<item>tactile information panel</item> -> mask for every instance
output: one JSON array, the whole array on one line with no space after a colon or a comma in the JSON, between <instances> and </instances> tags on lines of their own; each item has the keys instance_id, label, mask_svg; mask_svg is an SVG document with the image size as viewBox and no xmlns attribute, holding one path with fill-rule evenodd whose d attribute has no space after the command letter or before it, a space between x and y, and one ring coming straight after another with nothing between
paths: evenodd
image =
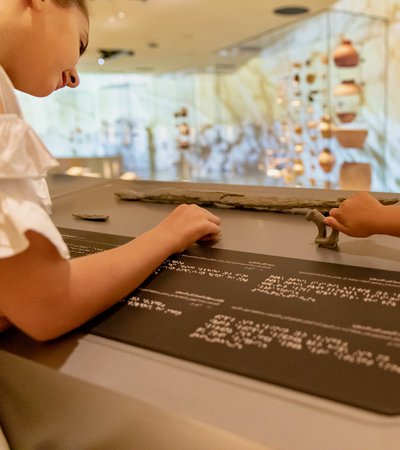
<instances>
[{"instance_id":1,"label":"tactile information panel","mask_svg":"<svg viewBox=\"0 0 400 450\"><path fill-rule=\"evenodd\" d=\"M195 247L165 261L145 283L120 303L90 324L92 333L223 370L326 398L383 414L400 415L400 272L395 272L265 255L201 247ZM126 242L129 238L69 229L60 229L73 257L104 250Z\"/></svg>"}]
</instances>

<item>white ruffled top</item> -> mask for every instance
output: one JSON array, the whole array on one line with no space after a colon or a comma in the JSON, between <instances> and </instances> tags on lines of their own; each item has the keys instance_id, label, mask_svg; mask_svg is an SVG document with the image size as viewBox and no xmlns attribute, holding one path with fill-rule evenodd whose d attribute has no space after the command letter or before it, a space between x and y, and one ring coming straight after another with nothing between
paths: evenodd
<instances>
[{"instance_id":1,"label":"white ruffled top","mask_svg":"<svg viewBox=\"0 0 400 450\"><path fill-rule=\"evenodd\" d=\"M0 65L0 102L5 113L0 115L0 258L7 258L24 251L29 246L29 242L25 235L26 231L31 230L43 235L55 246L63 258L69 258L69 251L59 232L49 217L51 209L51 201L45 177L48 170L58 165L57 161L49 152L33 130L24 119L11 82L2 67ZM0 332L3 321L0 316Z\"/></svg>"}]
</instances>

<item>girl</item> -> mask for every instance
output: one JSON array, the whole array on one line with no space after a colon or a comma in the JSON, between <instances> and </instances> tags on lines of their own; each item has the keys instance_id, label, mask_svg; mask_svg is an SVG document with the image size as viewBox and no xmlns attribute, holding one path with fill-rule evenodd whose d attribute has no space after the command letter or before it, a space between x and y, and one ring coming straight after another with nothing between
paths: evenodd
<instances>
[{"instance_id":1,"label":"girl","mask_svg":"<svg viewBox=\"0 0 400 450\"><path fill-rule=\"evenodd\" d=\"M22 0L6 1L0 0L0 261L0 306L1 326L11 323L37 340L52 339L76 327L117 302L137 287L171 254L182 251L199 239L216 239L220 232L220 218L195 205L180 205L157 226L125 245L105 252L69 260L68 249L46 211L51 202L43 176L57 163L24 120L12 87L35 96L45 96L57 89L67 86L72 88L79 86L79 78L75 67L88 42L88 15L85 0Z\"/></svg>"}]
</instances>

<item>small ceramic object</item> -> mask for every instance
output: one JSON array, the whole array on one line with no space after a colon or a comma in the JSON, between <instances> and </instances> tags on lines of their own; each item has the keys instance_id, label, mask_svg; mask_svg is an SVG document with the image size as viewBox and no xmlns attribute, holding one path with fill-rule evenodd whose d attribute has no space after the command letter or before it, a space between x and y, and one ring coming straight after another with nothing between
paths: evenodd
<instances>
[{"instance_id":1,"label":"small ceramic object","mask_svg":"<svg viewBox=\"0 0 400 450\"><path fill-rule=\"evenodd\" d=\"M297 144L295 144L295 151L298 155L299 154L303 152L303 144L299 143Z\"/></svg>"},{"instance_id":2,"label":"small ceramic object","mask_svg":"<svg viewBox=\"0 0 400 450\"><path fill-rule=\"evenodd\" d=\"M295 125L294 130L296 134L302 134L302 130L303 131L301 126L299 125Z\"/></svg>"},{"instance_id":3,"label":"small ceramic object","mask_svg":"<svg viewBox=\"0 0 400 450\"><path fill-rule=\"evenodd\" d=\"M306 82L309 84L313 84L315 82L316 76L314 73L308 73L306 76Z\"/></svg>"},{"instance_id":4,"label":"small ceramic object","mask_svg":"<svg viewBox=\"0 0 400 450\"><path fill-rule=\"evenodd\" d=\"M187 117L188 113L188 111L186 107L181 107L179 110L174 113L174 117L176 118L183 117Z\"/></svg>"},{"instance_id":5,"label":"small ceramic object","mask_svg":"<svg viewBox=\"0 0 400 450\"><path fill-rule=\"evenodd\" d=\"M329 59L327 54L326 53L322 53L321 55L320 53L320 59L322 64L327 65L329 64Z\"/></svg>"},{"instance_id":6,"label":"small ceramic object","mask_svg":"<svg viewBox=\"0 0 400 450\"><path fill-rule=\"evenodd\" d=\"M179 140L178 145L179 149L184 150L188 150L190 147L190 143L187 141Z\"/></svg>"},{"instance_id":7,"label":"small ceramic object","mask_svg":"<svg viewBox=\"0 0 400 450\"><path fill-rule=\"evenodd\" d=\"M325 216L319 211L315 209L308 211L305 217L307 221L313 221L316 225L318 229L318 234L314 241L317 246L331 249L335 249L338 245L339 235L338 231L333 229L332 230L329 236L327 236L327 232L326 227L324 220Z\"/></svg>"},{"instance_id":8,"label":"small ceramic object","mask_svg":"<svg viewBox=\"0 0 400 450\"><path fill-rule=\"evenodd\" d=\"M334 156L329 148L324 148L322 152L319 154L318 159L319 164L322 169L325 173L330 173L333 168L335 164L335 158Z\"/></svg>"},{"instance_id":9,"label":"small ceramic object","mask_svg":"<svg viewBox=\"0 0 400 450\"><path fill-rule=\"evenodd\" d=\"M321 119L321 121L318 127L320 131L323 138L331 138L332 136L332 125L330 117L328 115L324 115Z\"/></svg>"},{"instance_id":10,"label":"small ceramic object","mask_svg":"<svg viewBox=\"0 0 400 450\"><path fill-rule=\"evenodd\" d=\"M188 124L187 123L183 123L178 125L178 129L180 134L186 136L190 134L190 129Z\"/></svg>"},{"instance_id":11,"label":"small ceramic object","mask_svg":"<svg viewBox=\"0 0 400 450\"><path fill-rule=\"evenodd\" d=\"M335 137L340 145L345 148L353 148L362 149L364 145L366 139L368 135L368 129L344 128L336 128L332 131Z\"/></svg>"},{"instance_id":12,"label":"small ceramic object","mask_svg":"<svg viewBox=\"0 0 400 450\"><path fill-rule=\"evenodd\" d=\"M333 56L334 62L337 67L354 67L358 65L360 60L359 55L357 51L353 45L351 40L343 39L341 43L333 52Z\"/></svg>"},{"instance_id":13,"label":"small ceramic object","mask_svg":"<svg viewBox=\"0 0 400 450\"><path fill-rule=\"evenodd\" d=\"M296 176L300 176L304 174L304 164L302 160L300 159L295 159L294 162L293 167L293 171Z\"/></svg>"},{"instance_id":14,"label":"small ceramic object","mask_svg":"<svg viewBox=\"0 0 400 450\"><path fill-rule=\"evenodd\" d=\"M295 179L295 175L296 176L293 170L287 169L286 169L282 172L283 176L284 182L288 184L292 183Z\"/></svg>"}]
</instances>

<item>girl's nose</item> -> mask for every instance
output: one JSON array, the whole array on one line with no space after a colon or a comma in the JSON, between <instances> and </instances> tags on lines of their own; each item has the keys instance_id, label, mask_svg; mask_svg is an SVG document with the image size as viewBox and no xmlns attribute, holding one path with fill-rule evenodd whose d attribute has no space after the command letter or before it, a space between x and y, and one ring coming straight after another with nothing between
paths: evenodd
<instances>
[{"instance_id":1,"label":"girl's nose","mask_svg":"<svg viewBox=\"0 0 400 450\"><path fill-rule=\"evenodd\" d=\"M72 70L67 73L68 80L67 82L67 86L71 88L75 88L79 86L80 82L80 80L78 74L76 70Z\"/></svg>"}]
</instances>

